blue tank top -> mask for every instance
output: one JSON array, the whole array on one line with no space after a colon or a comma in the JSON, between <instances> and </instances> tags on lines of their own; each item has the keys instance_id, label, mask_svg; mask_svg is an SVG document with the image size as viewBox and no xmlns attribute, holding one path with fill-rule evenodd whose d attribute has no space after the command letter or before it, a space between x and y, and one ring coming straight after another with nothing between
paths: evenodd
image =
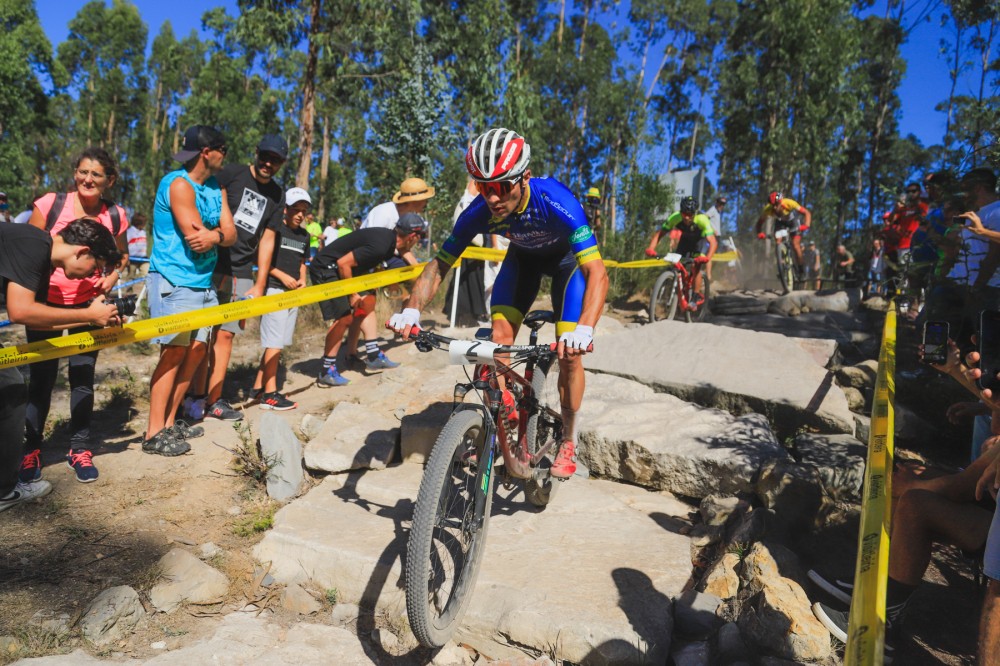
<instances>
[{"instance_id":1,"label":"blue tank top","mask_svg":"<svg viewBox=\"0 0 1000 666\"><path fill-rule=\"evenodd\" d=\"M437 258L452 266L477 234L498 234L510 239L511 245L526 252L545 255L564 254L572 250L580 265L600 258L597 242L591 230L582 206L569 189L554 179L541 177L529 179L525 199L520 209L502 219L494 218L484 198L480 194L460 215L451 234L437 254Z\"/></svg>"},{"instance_id":2,"label":"blue tank top","mask_svg":"<svg viewBox=\"0 0 1000 666\"><path fill-rule=\"evenodd\" d=\"M209 178L203 185L193 182L183 168L169 173L161 180L155 197L153 215L153 248L150 260L150 271L159 273L174 286L205 289L211 287L211 281L217 258L217 252L215 246L203 253L195 253L185 241L170 208L170 185L181 176L194 188L196 207L201 217L202 225L209 230L219 227L222 204L222 191L214 176Z\"/></svg>"}]
</instances>

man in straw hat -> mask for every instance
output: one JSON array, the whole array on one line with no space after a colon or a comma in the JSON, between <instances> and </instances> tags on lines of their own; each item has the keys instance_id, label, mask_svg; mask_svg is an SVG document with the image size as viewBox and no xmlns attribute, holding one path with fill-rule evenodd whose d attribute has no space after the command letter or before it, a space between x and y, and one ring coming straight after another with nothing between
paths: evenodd
<instances>
[{"instance_id":1,"label":"man in straw hat","mask_svg":"<svg viewBox=\"0 0 1000 666\"><path fill-rule=\"evenodd\" d=\"M368 214L362 224L362 229L376 227L394 229L400 217L407 213L423 214L428 200L435 195L435 189L427 184L423 179L414 177L404 180L390 202L386 202L374 207Z\"/></svg>"}]
</instances>

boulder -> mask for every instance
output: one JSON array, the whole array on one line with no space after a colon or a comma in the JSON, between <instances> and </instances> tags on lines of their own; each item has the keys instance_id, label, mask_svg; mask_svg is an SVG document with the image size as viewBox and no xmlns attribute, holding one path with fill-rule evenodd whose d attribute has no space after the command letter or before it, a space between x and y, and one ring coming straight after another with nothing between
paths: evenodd
<instances>
[{"instance_id":1,"label":"boulder","mask_svg":"<svg viewBox=\"0 0 1000 666\"><path fill-rule=\"evenodd\" d=\"M129 586L117 586L103 591L91 602L80 621L81 634L96 646L104 646L128 635L146 614L137 592Z\"/></svg>"},{"instance_id":2,"label":"boulder","mask_svg":"<svg viewBox=\"0 0 1000 666\"><path fill-rule=\"evenodd\" d=\"M841 387L842 390L847 400L849 409L853 412L858 413L864 412L866 404L865 396L861 391L853 387L847 386L849 387Z\"/></svg>"},{"instance_id":3,"label":"boulder","mask_svg":"<svg viewBox=\"0 0 1000 666\"><path fill-rule=\"evenodd\" d=\"M324 424L325 420L311 414L305 414L300 421L299 430L306 439L307 441L312 439L317 436L322 429Z\"/></svg>"},{"instance_id":4,"label":"boulder","mask_svg":"<svg viewBox=\"0 0 1000 666\"><path fill-rule=\"evenodd\" d=\"M159 562L162 581L150 590L150 601L161 612L172 612L184 603L203 605L219 603L225 598L229 589L228 579L224 575L185 550L175 548L162 557Z\"/></svg>"},{"instance_id":5,"label":"boulder","mask_svg":"<svg viewBox=\"0 0 1000 666\"><path fill-rule=\"evenodd\" d=\"M455 407L452 402L437 402L428 404L421 412L403 416L400 426L400 449L403 462L423 464L427 460L440 432Z\"/></svg>"},{"instance_id":6,"label":"boulder","mask_svg":"<svg viewBox=\"0 0 1000 666\"><path fill-rule=\"evenodd\" d=\"M699 583L696 589L720 599L732 599L738 595L740 583L740 579L736 569L740 563L740 556L733 552L727 552L709 569L707 573Z\"/></svg>"},{"instance_id":7,"label":"boulder","mask_svg":"<svg viewBox=\"0 0 1000 666\"><path fill-rule=\"evenodd\" d=\"M867 360L852 366L846 366L839 368L836 372L837 381L843 387L851 387L857 389L863 393L871 393L875 385L878 369L878 362L875 360Z\"/></svg>"},{"instance_id":8,"label":"boulder","mask_svg":"<svg viewBox=\"0 0 1000 666\"><path fill-rule=\"evenodd\" d=\"M282 593L281 598L282 607L295 613L302 615L310 615L317 612L322 608L321 604L299 585L292 583L285 587Z\"/></svg>"},{"instance_id":9,"label":"boulder","mask_svg":"<svg viewBox=\"0 0 1000 666\"><path fill-rule=\"evenodd\" d=\"M707 638L724 624L724 620L717 615L717 611L722 602L721 598L710 593L699 592L695 590L688 590L674 598L674 611L675 633L691 639L701 640Z\"/></svg>"},{"instance_id":10,"label":"boulder","mask_svg":"<svg viewBox=\"0 0 1000 666\"><path fill-rule=\"evenodd\" d=\"M679 644L671 652L672 663L676 666L711 666L710 644L706 641L696 641Z\"/></svg>"},{"instance_id":11,"label":"boulder","mask_svg":"<svg viewBox=\"0 0 1000 666\"><path fill-rule=\"evenodd\" d=\"M764 465L774 461L790 459L761 415L752 413L738 418L720 410L702 408L633 381L609 375L587 373L588 392L579 415L581 445L577 456L596 475L699 499L714 494L731 494L750 490L755 476Z\"/></svg>"},{"instance_id":12,"label":"boulder","mask_svg":"<svg viewBox=\"0 0 1000 666\"><path fill-rule=\"evenodd\" d=\"M801 463L815 467L826 494L838 501L860 502L863 484L867 453L867 446L860 441L848 435L822 435L807 433L795 437L794 446Z\"/></svg>"},{"instance_id":13,"label":"boulder","mask_svg":"<svg viewBox=\"0 0 1000 666\"><path fill-rule=\"evenodd\" d=\"M31 626L37 627L50 634L60 636L69 632L71 627L71 616L67 613L43 609L34 613L27 623Z\"/></svg>"},{"instance_id":14,"label":"boulder","mask_svg":"<svg viewBox=\"0 0 1000 666\"><path fill-rule=\"evenodd\" d=\"M274 499L284 501L296 496L301 490L303 483L302 454L302 445L289 424L283 417L273 412L268 411L261 415L258 425L262 457L269 462L266 484L268 495Z\"/></svg>"},{"instance_id":15,"label":"boulder","mask_svg":"<svg viewBox=\"0 0 1000 666\"><path fill-rule=\"evenodd\" d=\"M731 662L744 658L748 655L748 649L741 635L738 627L736 623L730 622L722 626L717 633L715 639L715 648L714 653L719 663L728 663L732 666Z\"/></svg>"},{"instance_id":16,"label":"boulder","mask_svg":"<svg viewBox=\"0 0 1000 666\"><path fill-rule=\"evenodd\" d=\"M823 504L823 485L815 466L784 462L776 462L767 465L762 469L755 488L757 495L765 507L774 511L775 518L792 533L812 528Z\"/></svg>"},{"instance_id":17,"label":"boulder","mask_svg":"<svg viewBox=\"0 0 1000 666\"><path fill-rule=\"evenodd\" d=\"M653 663L663 663L669 653L672 630L672 597L681 593L690 575L689 538L664 527L685 522L689 507L666 494L618 483L574 478L562 484L556 499L542 512L528 505L519 489L500 491L489 526L489 537L475 591L455 640L496 658L515 656L528 650L575 663L603 659L636 664L644 653ZM279 582L308 582L316 589L338 589L339 599L397 617L405 607L401 562L422 470L420 466L402 464L379 471L331 475L275 515L274 526L254 549L256 559L271 563L271 571ZM531 553L531 566L511 565L511 553ZM566 554L572 553L573 585L565 586ZM594 603L598 599L615 600L610 603Z\"/></svg>"},{"instance_id":18,"label":"boulder","mask_svg":"<svg viewBox=\"0 0 1000 666\"><path fill-rule=\"evenodd\" d=\"M308 469L332 473L338 473L358 469L383 469L394 461L399 432L396 421L369 407L348 402L342 402L337 405L320 430L305 448L305 464Z\"/></svg>"},{"instance_id":19,"label":"boulder","mask_svg":"<svg viewBox=\"0 0 1000 666\"><path fill-rule=\"evenodd\" d=\"M710 495L702 500L699 506L699 512L704 523L708 525L721 526L725 525L731 517L738 513L744 513L750 508L749 504L736 497L725 497Z\"/></svg>"},{"instance_id":20,"label":"boulder","mask_svg":"<svg viewBox=\"0 0 1000 666\"><path fill-rule=\"evenodd\" d=\"M792 580L781 576L777 564L765 545L757 543L744 559L741 578L746 582L738 597L741 603L738 623L742 636L763 650L780 657L800 661L818 661L831 656L830 634L812 614L810 602L801 586Z\"/></svg>"},{"instance_id":21,"label":"boulder","mask_svg":"<svg viewBox=\"0 0 1000 666\"><path fill-rule=\"evenodd\" d=\"M624 377L703 406L720 408L735 414L754 412L766 415L775 426L780 437L793 435L804 425L820 432L853 433L854 420L842 391L833 383L833 376L798 345L783 335L757 332L707 324L690 324L674 321L661 321L636 329L628 329L605 337L585 361L588 371ZM594 395L588 386L584 410Z\"/></svg>"}]
</instances>

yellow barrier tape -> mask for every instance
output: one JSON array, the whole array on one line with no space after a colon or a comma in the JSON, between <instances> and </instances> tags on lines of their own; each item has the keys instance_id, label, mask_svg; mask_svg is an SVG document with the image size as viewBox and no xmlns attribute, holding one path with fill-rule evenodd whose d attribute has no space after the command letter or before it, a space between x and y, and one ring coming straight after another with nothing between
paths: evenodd
<instances>
[{"instance_id":1,"label":"yellow barrier tape","mask_svg":"<svg viewBox=\"0 0 1000 666\"><path fill-rule=\"evenodd\" d=\"M302 306L411 279L418 275L424 266L416 265L384 271L250 300L244 300L189 312L130 323L121 327L109 328L0 349L0 368L11 367L103 349L108 347L170 335L232 321L257 317L265 313Z\"/></svg>"},{"instance_id":2,"label":"yellow barrier tape","mask_svg":"<svg viewBox=\"0 0 1000 666\"><path fill-rule=\"evenodd\" d=\"M460 258L465 259L483 260L495 262L502 262L506 254L506 250L474 246L469 246L463 252Z\"/></svg>"},{"instance_id":3,"label":"yellow barrier tape","mask_svg":"<svg viewBox=\"0 0 1000 666\"><path fill-rule=\"evenodd\" d=\"M874 397L863 494L857 558L845 656L845 666L879 665L883 663L886 597L889 552L891 479L894 453L894 384L896 337L896 305L892 301L885 321Z\"/></svg>"}]
</instances>

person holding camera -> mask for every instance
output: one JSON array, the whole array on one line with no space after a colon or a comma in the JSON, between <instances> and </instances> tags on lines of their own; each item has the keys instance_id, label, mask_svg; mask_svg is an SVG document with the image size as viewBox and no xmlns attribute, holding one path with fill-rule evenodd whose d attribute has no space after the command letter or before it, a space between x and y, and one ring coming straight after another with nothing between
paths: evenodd
<instances>
[{"instance_id":1,"label":"person holding camera","mask_svg":"<svg viewBox=\"0 0 1000 666\"><path fill-rule=\"evenodd\" d=\"M126 232L128 226L125 210L105 197L117 180L117 169L114 159L101 147L88 147L75 160L72 191L65 193L47 193L35 201L29 224L55 236L75 220L87 216L108 230L115 238L121 257L105 267L106 272L96 272L81 279L71 279L59 266L52 272L47 291L47 303L54 308L84 309L96 298L102 298L115 286L128 262ZM98 471L92 460L91 424L94 405L94 382L98 350L69 356L68 371L70 390L70 436L67 463L74 470L78 481L88 483L98 479ZM31 366L25 424L27 453L23 462L22 478L27 479L40 474L40 454L45 423L50 410L51 398L58 374L58 359L37 362ZM65 330L27 327L26 331L28 343L95 329L81 320L81 325Z\"/></svg>"},{"instance_id":2,"label":"person holding camera","mask_svg":"<svg viewBox=\"0 0 1000 666\"><path fill-rule=\"evenodd\" d=\"M69 280L84 279L120 262L120 254L110 230L94 220L83 218L65 224L54 236L29 225L0 225L0 283L10 320L34 330L51 330L87 326L102 327L117 321L117 307L99 296L79 308L56 307L39 301L39 296L48 294L52 270L58 270ZM21 502L43 496L51 492L51 484L41 479L41 464L24 467L24 430L27 395L23 375L18 367L0 368L0 429L5 435L0 441L0 512ZM43 362L32 365L33 372ZM38 462L37 450L33 459Z\"/></svg>"}]
</instances>

